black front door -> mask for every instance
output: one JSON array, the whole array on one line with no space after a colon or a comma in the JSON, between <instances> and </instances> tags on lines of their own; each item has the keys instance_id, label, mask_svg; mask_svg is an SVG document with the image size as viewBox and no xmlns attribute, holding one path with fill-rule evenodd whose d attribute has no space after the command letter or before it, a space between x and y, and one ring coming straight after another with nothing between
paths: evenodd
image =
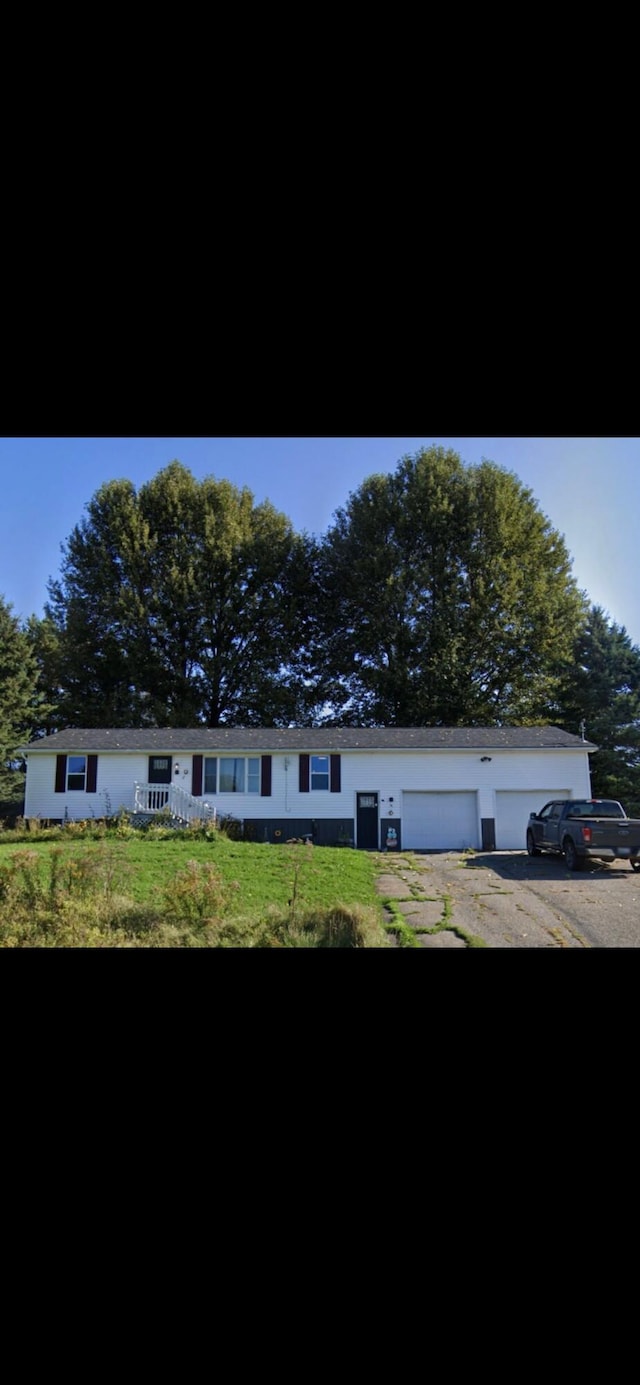
<instances>
[{"instance_id":1,"label":"black front door","mask_svg":"<svg viewBox=\"0 0 640 1385\"><path fill-rule=\"evenodd\" d=\"M171 784L172 756L149 756L148 781L149 785L167 785ZM153 811L160 811L166 807L169 797L168 789L159 789L148 792L148 810Z\"/></svg>"},{"instance_id":2,"label":"black front door","mask_svg":"<svg viewBox=\"0 0 640 1385\"><path fill-rule=\"evenodd\" d=\"M172 756L149 756L149 763L148 782L151 784L167 784L171 783L172 762Z\"/></svg>"},{"instance_id":3,"label":"black front door","mask_svg":"<svg viewBox=\"0 0 640 1385\"><path fill-rule=\"evenodd\" d=\"M357 793L357 847L363 849L378 850L378 793Z\"/></svg>"}]
</instances>

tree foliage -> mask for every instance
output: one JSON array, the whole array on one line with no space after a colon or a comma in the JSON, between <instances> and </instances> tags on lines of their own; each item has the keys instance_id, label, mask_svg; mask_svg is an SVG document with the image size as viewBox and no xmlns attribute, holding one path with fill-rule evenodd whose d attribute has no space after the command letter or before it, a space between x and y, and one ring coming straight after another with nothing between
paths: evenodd
<instances>
[{"instance_id":1,"label":"tree foliage","mask_svg":"<svg viewBox=\"0 0 640 1385\"><path fill-rule=\"evenodd\" d=\"M640 649L633 645L625 629L609 619L601 607L594 605L590 609L587 623L576 637L573 660L563 680L556 719L558 724L575 734L584 726L586 738L598 746L598 751L590 756L591 784L594 796L618 798L631 816L640 815Z\"/></svg>"},{"instance_id":2,"label":"tree foliage","mask_svg":"<svg viewBox=\"0 0 640 1385\"><path fill-rule=\"evenodd\" d=\"M69 723L62 711L65 674L60 631L49 613L40 618L33 613L24 624L23 630L37 669L39 691L42 699L38 709L39 713L38 722L34 729L35 736L47 735Z\"/></svg>"},{"instance_id":3,"label":"tree foliage","mask_svg":"<svg viewBox=\"0 0 640 1385\"><path fill-rule=\"evenodd\" d=\"M338 513L323 546L318 594L322 637L319 650L334 719L359 724L407 725L533 723L547 720L563 668L572 652L576 630L584 619L584 599L573 582L566 546L517 477L488 461L466 468L456 453L434 446L402 459L394 474L369 476Z\"/></svg>"},{"instance_id":4,"label":"tree foliage","mask_svg":"<svg viewBox=\"0 0 640 1385\"><path fill-rule=\"evenodd\" d=\"M61 726L300 725L325 722L366 725L488 725L557 722L575 733L584 717L588 737L603 747L591 762L594 791L640 802L638 756L640 652L576 587L565 543L516 476L489 461L467 468L455 452L434 446L402 459L393 473L367 477L320 539L298 534L269 501L256 505L250 491L210 477L198 482L180 462L173 462L137 491L128 479L100 486L62 550L61 574L49 584L50 600L42 620L31 617L23 636L40 672L41 708L35 730Z\"/></svg>"},{"instance_id":5,"label":"tree foliage","mask_svg":"<svg viewBox=\"0 0 640 1385\"><path fill-rule=\"evenodd\" d=\"M12 613L12 607L0 596L0 800L9 800L22 793L23 779L21 758L18 753L18 747L30 739L47 711L42 694L38 690L38 667L27 637L20 627L19 621Z\"/></svg>"},{"instance_id":6,"label":"tree foliage","mask_svg":"<svg viewBox=\"0 0 640 1385\"><path fill-rule=\"evenodd\" d=\"M208 477L199 482L176 460L137 491L129 480L114 481L101 486L64 547L60 579L50 582L46 618L57 635L59 648L49 656L50 675L59 656L62 685L60 715L65 724L96 726L287 724L306 699L300 668L306 625L304 590L309 547L304 537L296 536L288 519L267 502L255 505L250 490Z\"/></svg>"}]
</instances>

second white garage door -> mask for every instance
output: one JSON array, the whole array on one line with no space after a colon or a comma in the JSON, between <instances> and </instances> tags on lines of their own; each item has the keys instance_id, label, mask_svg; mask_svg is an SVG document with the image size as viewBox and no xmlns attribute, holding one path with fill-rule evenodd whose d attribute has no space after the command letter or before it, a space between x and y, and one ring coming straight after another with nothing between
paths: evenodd
<instances>
[{"instance_id":1,"label":"second white garage door","mask_svg":"<svg viewBox=\"0 0 640 1385\"><path fill-rule=\"evenodd\" d=\"M455 850L479 846L476 792L403 792L402 844L406 849L427 850Z\"/></svg>"},{"instance_id":2,"label":"second white garage door","mask_svg":"<svg viewBox=\"0 0 640 1385\"><path fill-rule=\"evenodd\" d=\"M569 790L561 788L535 791L496 791L496 846L498 850L526 849L526 830L530 812L539 810L551 799L571 798Z\"/></svg>"}]
</instances>

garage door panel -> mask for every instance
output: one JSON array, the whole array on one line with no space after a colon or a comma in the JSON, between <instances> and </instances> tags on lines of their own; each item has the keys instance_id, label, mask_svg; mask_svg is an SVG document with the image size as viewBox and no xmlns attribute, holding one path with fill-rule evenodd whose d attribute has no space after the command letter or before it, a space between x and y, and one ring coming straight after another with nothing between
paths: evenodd
<instances>
[{"instance_id":1,"label":"garage door panel","mask_svg":"<svg viewBox=\"0 0 640 1385\"><path fill-rule=\"evenodd\" d=\"M498 850L524 850L526 846L526 830L530 813L541 809L551 799L571 798L571 792L564 788L547 789L522 791L513 791L501 790L496 792L496 846Z\"/></svg>"},{"instance_id":2,"label":"garage door panel","mask_svg":"<svg viewBox=\"0 0 640 1385\"><path fill-rule=\"evenodd\" d=\"M479 846L478 834L477 796L475 792L426 792L420 793L407 791L403 795L403 817L402 838L404 848L420 850L453 850Z\"/></svg>"}]
</instances>

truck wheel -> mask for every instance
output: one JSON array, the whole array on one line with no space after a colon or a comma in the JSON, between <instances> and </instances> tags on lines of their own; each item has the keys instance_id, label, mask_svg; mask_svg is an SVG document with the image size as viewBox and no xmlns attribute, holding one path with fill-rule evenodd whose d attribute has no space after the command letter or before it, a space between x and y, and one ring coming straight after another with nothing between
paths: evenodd
<instances>
[{"instance_id":1,"label":"truck wheel","mask_svg":"<svg viewBox=\"0 0 640 1385\"><path fill-rule=\"evenodd\" d=\"M640 871L640 858L630 861L631 867L634 872Z\"/></svg>"},{"instance_id":2,"label":"truck wheel","mask_svg":"<svg viewBox=\"0 0 640 1385\"><path fill-rule=\"evenodd\" d=\"M531 830L528 830L526 837L526 844L528 855L532 857L541 855L539 848L535 844L534 836Z\"/></svg>"},{"instance_id":3,"label":"truck wheel","mask_svg":"<svg viewBox=\"0 0 640 1385\"><path fill-rule=\"evenodd\" d=\"M578 854L574 843L571 838L566 838L564 844L564 857L567 868L571 871L576 871L581 869L582 861Z\"/></svg>"}]
</instances>

